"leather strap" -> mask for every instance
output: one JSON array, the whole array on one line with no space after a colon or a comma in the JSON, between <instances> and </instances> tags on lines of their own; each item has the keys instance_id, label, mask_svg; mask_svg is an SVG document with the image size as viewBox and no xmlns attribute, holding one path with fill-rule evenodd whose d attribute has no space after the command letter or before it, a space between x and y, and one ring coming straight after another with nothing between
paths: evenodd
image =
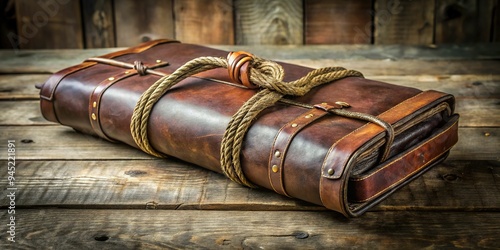
<instances>
[{"instance_id":1,"label":"leather strap","mask_svg":"<svg viewBox=\"0 0 500 250\"><path fill-rule=\"evenodd\" d=\"M40 106L43 111L42 113L45 119L51 121L61 123L57 117L53 101L55 92L57 87L65 77L96 64L98 62L89 62L87 61L82 63L62 70L52 75L43 85L40 91L40 96L41 100L40 102ZM102 58L112 58L128 54L135 53L139 53L157 45L165 43L178 42L174 40L161 39L147 42L135 47L132 47L127 49L113 52L99 57Z\"/></svg>"},{"instance_id":2,"label":"leather strap","mask_svg":"<svg viewBox=\"0 0 500 250\"><path fill-rule=\"evenodd\" d=\"M345 173L349 160L356 157L359 153L359 149L369 141L383 133L384 129L377 125L368 123L348 134L332 145L327 154L323 163L321 171L322 175L320 179L320 195L321 201L325 207L342 213L347 216L352 216L347 208L347 185L349 177ZM381 114L377 117L391 124L394 124L408 118L417 113L421 109L432 104L449 98L450 96L444 93L430 90L422 92L415 96L404 101Z\"/></svg>"},{"instance_id":3,"label":"leather strap","mask_svg":"<svg viewBox=\"0 0 500 250\"><path fill-rule=\"evenodd\" d=\"M152 69L168 65L169 63L165 61L157 61L157 63L153 65L144 64L137 60L134 64L133 69L129 69L114 76L109 77L98 84L93 91L90 96L89 103L89 118L93 131L99 136L113 142L116 141L111 138L107 136L103 130L101 125L100 112L100 105L102 97L105 91L110 87L121 80L138 74L142 76L148 74L148 69Z\"/></svg>"},{"instance_id":4,"label":"leather strap","mask_svg":"<svg viewBox=\"0 0 500 250\"><path fill-rule=\"evenodd\" d=\"M89 118L93 131L99 136L107 140L114 142L114 140L107 136L103 130L101 125L100 112L100 105L102 96L107 89L119 81L134 75L136 75L139 73L135 70L127 70L117 75L108 78L99 83L93 91L90 96L89 105Z\"/></svg>"},{"instance_id":5,"label":"leather strap","mask_svg":"<svg viewBox=\"0 0 500 250\"><path fill-rule=\"evenodd\" d=\"M329 113L317 108L313 108L300 115L295 119L283 126L278 132L273 142L272 149L270 153L268 168L268 175L271 186L275 192L291 197L286 192L283 180L283 174L285 166L285 161L288 149L293 138L304 128L315 121L328 114Z\"/></svg>"},{"instance_id":6,"label":"leather strap","mask_svg":"<svg viewBox=\"0 0 500 250\"><path fill-rule=\"evenodd\" d=\"M391 161L385 163L375 171L361 178L351 178L349 182L349 193L352 194L348 199L354 202L366 202L371 200L381 194L403 182L411 176L423 169L447 152L458 140L458 115L451 120L451 125L440 132L424 143L417 146Z\"/></svg>"}]
</instances>

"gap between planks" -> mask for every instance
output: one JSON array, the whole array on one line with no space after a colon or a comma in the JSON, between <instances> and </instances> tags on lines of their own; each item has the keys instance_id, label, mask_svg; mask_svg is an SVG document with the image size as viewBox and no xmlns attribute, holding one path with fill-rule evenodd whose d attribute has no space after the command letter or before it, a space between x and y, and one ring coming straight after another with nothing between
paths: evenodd
<instances>
[{"instance_id":1,"label":"gap between planks","mask_svg":"<svg viewBox=\"0 0 500 250\"><path fill-rule=\"evenodd\" d=\"M52 209L33 210L20 210L16 220L16 243L0 242L0 247L7 248L14 244L18 247L30 249L42 246L66 249L143 249L183 249L187 248L230 249L327 249L331 248L402 249L440 248L497 248L500 229L500 213L434 212L370 212L357 219L347 219L336 213L326 212L252 211L136 210L90 210ZM0 220L7 221L6 214L2 213Z\"/></svg>"}]
</instances>

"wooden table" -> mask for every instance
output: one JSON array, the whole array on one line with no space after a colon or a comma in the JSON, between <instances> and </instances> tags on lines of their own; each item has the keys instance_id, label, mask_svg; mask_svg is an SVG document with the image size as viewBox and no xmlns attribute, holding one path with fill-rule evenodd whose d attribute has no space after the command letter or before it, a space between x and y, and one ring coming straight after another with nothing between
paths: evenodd
<instances>
[{"instance_id":1,"label":"wooden table","mask_svg":"<svg viewBox=\"0 0 500 250\"><path fill-rule=\"evenodd\" d=\"M339 214L305 202L287 198L263 189L252 190L238 185L220 175L180 161L156 159L128 146L108 142L44 120L39 110L38 92L33 85L46 81L50 73L80 62L87 57L103 54L117 49L39 51L0 51L0 141L1 159L0 184L1 188L0 248L47 248L66 249L79 248L92 249L169 248L279 249L361 248L500 248L500 47L492 45L430 47L398 46L341 46L269 47L213 46L229 50L244 49L268 58L315 67L338 65L360 70L368 78L424 89L434 89L454 94L457 99L457 112L461 114L459 140L446 161L406 186L360 218L348 219ZM15 173L8 173L8 140L15 140ZM10 210L15 211L15 242L8 242L9 232ZM10 199L15 196L15 208L9 209ZM10 187L8 177L12 175L15 179Z\"/></svg>"}]
</instances>

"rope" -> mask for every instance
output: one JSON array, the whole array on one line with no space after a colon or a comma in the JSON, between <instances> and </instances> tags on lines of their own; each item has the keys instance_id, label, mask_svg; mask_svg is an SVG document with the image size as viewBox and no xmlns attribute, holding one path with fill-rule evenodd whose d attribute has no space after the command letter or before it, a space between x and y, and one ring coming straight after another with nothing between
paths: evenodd
<instances>
[{"instance_id":1,"label":"rope","mask_svg":"<svg viewBox=\"0 0 500 250\"><path fill-rule=\"evenodd\" d=\"M161 78L142 94L133 112L131 124L131 131L136 144L144 151L159 158L165 156L151 147L148 138L147 125L153 105L173 86L188 77L207 70L218 68L227 68L232 79L247 86L254 86L262 88L246 102L242 106L232 117L223 136L220 153L221 168L224 174L237 183L251 187L256 187L245 176L241 168L240 155L244 137L250 126L261 111L273 105L285 95L298 96L305 95L314 87L350 76L363 77L360 72L339 67L329 67L317 69L310 72L305 76L297 80L289 82L283 82L284 70L279 64L243 53L229 55L227 60L222 58L214 57L202 57L191 60L182 66L170 75ZM248 56L253 57L249 61Z\"/></svg>"}]
</instances>

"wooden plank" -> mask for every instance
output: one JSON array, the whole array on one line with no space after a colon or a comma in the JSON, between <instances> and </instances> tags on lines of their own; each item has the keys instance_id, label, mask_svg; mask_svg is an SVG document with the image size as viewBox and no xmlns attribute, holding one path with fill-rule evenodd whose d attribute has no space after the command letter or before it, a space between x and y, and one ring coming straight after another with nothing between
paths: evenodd
<instances>
[{"instance_id":1,"label":"wooden plank","mask_svg":"<svg viewBox=\"0 0 500 250\"><path fill-rule=\"evenodd\" d=\"M42 84L48 79L50 75L44 74L26 74L4 75L0 74L0 100L28 100L30 99L35 100L39 100L39 90L35 88L35 84Z\"/></svg>"},{"instance_id":2,"label":"wooden plank","mask_svg":"<svg viewBox=\"0 0 500 250\"><path fill-rule=\"evenodd\" d=\"M173 0L146 0L140 1L128 0L114 1L116 39L116 45L120 47L125 47L134 46L142 42L162 38L174 38Z\"/></svg>"},{"instance_id":3,"label":"wooden plank","mask_svg":"<svg viewBox=\"0 0 500 250\"><path fill-rule=\"evenodd\" d=\"M254 1L236 0L234 3L235 7L236 25L236 44L274 44L278 45L297 44L303 44L303 6L301 0L279 0L263 1L265 0Z\"/></svg>"},{"instance_id":4,"label":"wooden plank","mask_svg":"<svg viewBox=\"0 0 500 250\"><path fill-rule=\"evenodd\" d=\"M45 209L41 210L19 210L20 214L16 216L16 243L2 241L0 247L8 248L14 245L20 248L32 249L42 246L49 248L74 249L244 249L335 249L355 247L365 249L385 249L470 248L498 248L500 213L490 212L479 213L405 212L369 213L358 219L347 220L339 215L328 212L247 211L196 211L174 210L103 210ZM2 213L0 217L1 221L9 221L7 213Z\"/></svg>"},{"instance_id":5,"label":"wooden plank","mask_svg":"<svg viewBox=\"0 0 500 250\"><path fill-rule=\"evenodd\" d=\"M493 44L462 46L446 45L435 47L392 45L351 45L279 46L262 45L246 46L229 46L213 45L209 47L231 51L245 50L267 59L293 62L297 61L304 65L309 65L313 67L324 66L329 66L333 63L343 65L352 65L359 64L361 68L370 68L375 72L383 72L384 68L395 69L393 75L401 75L430 74L443 75L456 73L465 74L479 74L483 73L496 75L499 63L495 60L500 58L500 46ZM3 61L0 65L0 73L6 74L15 73L51 73L81 62L87 58L101 55L124 49L122 48L108 48L106 49L71 50L26 50L20 51L0 50L0 57ZM424 70L420 70L421 66L425 66ZM490 70L480 70L484 68Z\"/></svg>"},{"instance_id":6,"label":"wooden plank","mask_svg":"<svg viewBox=\"0 0 500 250\"><path fill-rule=\"evenodd\" d=\"M375 10L374 23L374 44L433 44L434 15L434 0L411 1L376 0L374 6Z\"/></svg>"},{"instance_id":7,"label":"wooden plank","mask_svg":"<svg viewBox=\"0 0 500 250\"><path fill-rule=\"evenodd\" d=\"M82 13L84 22L84 26L85 48L95 48L116 47L115 39L114 16L112 2L103 0L88 0L81 2L82 6Z\"/></svg>"},{"instance_id":8,"label":"wooden plank","mask_svg":"<svg viewBox=\"0 0 500 250\"><path fill-rule=\"evenodd\" d=\"M21 160L49 160L58 159L71 160L80 159L93 160L98 159L102 160L125 159L154 159L154 157L148 155L139 150L120 143L111 143L103 139L77 132L68 127L62 126L2 126L0 133L1 140L16 140L20 149L18 154L16 154L16 159ZM2 144L1 149L7 146Z\"/></svg>"},{"instance_id":9,"label":"wooden plank","mask_svg":"<svg viewBox=\"0 0 500 250\"><path fill-rule=\"evenodd\" d=\"M83 48L83 40L82 23L80 9L80 1L76 0L58 1L37 1L36 4L32 1L28 0L16 0L17 24L18 35L9 38L17 43L21 49L56 49L79 48Z\"/></svg>"},{"instance_id":10,"label":"wooden plank","mask_svg":"<svg viewBox=\"0 0 500 250\"><path fill-rule=\"evenodd\" d=\"M304 0L305 22L305 44L370 44L372 41L372 1L350 1L346 0L340 1L312 0Z\"/></svg>"},{"instance_id":11,"label":"wooden plank","mask_svg":"<svg viewBox=\"0 0 500 250\"><path fill-rule=\"evenodd\" d=\"M313 68L317 68L333 66L341 66L345 68L358 70L363 73L365 77L370 78L374 76L393 76L416 75L422 75L426 76L433 75L460 75L473 73L479 75L494 75L498 74L498 69L500 62L495 61L463 60L437 61L429 61L423 62L419 60L347 60L325 59L320 60L316 59L291 59L282 61Z\"/></svg>"},{"instance_id":12,"label":"wooden plank","mask_svg":"<svg viewBox=\"0 0 500 250\"><path fill-rule=\"evenodd\" d=\"M0 109L1 114L0 117L0 126L9 125L17 126L32 125L58 125L58 124L45 120L42 115L40 109L40 101L2 101L2 106Z\"/></svg>"},{"instance_id":13,"label":"wooden plank","mask_svg":"<svg viewBox=\"0 0 500 250\"><path fill-rule=\"evenodd\" d=\"M182 1L176 1L174 5L175 15L175 21L176 39L186 43L207 44L234 44L234 32L233 9L233 5L232 0L184 0Z\"/></svg>"},{"instance_id":14,"label":"wooden plank","mask_svg":"<svg viewBox=\"0 0 500 250\"><path fill-rule=\"evenodd\" d=\"M187 163L173 160L124 160L105 161L18 161L16 175L17 198L16 203L17 207L48 207L127 209L143 209L153 205L157 209L165 209L238 210L325 210L325 208L296 199L286 197L262 188L250 189L234 183L224 176ZM490 192L500 188L500 165L498 161L457 161L447 160L399 190L371 211L426 210L431 206L434 210L491 211L500 209L500 192ZM0 185L7 186L7 170L0 174ZM5 197L9 191L5 189L0 192Z\"/></svg>"},{"instance_id":15,"label":"wooden plank","mask_svg":"<svg viewBox=\"0 0 500 250\"><path fill-rule=\"evenodd\" d=\"M436 13L435 42L436 44L447 43L466 43L489 42L491 38L493 14L494 7L496 4L497 0L469 0L465 1L457 0L436 0Z\"/></svg>"}]
</instances>

